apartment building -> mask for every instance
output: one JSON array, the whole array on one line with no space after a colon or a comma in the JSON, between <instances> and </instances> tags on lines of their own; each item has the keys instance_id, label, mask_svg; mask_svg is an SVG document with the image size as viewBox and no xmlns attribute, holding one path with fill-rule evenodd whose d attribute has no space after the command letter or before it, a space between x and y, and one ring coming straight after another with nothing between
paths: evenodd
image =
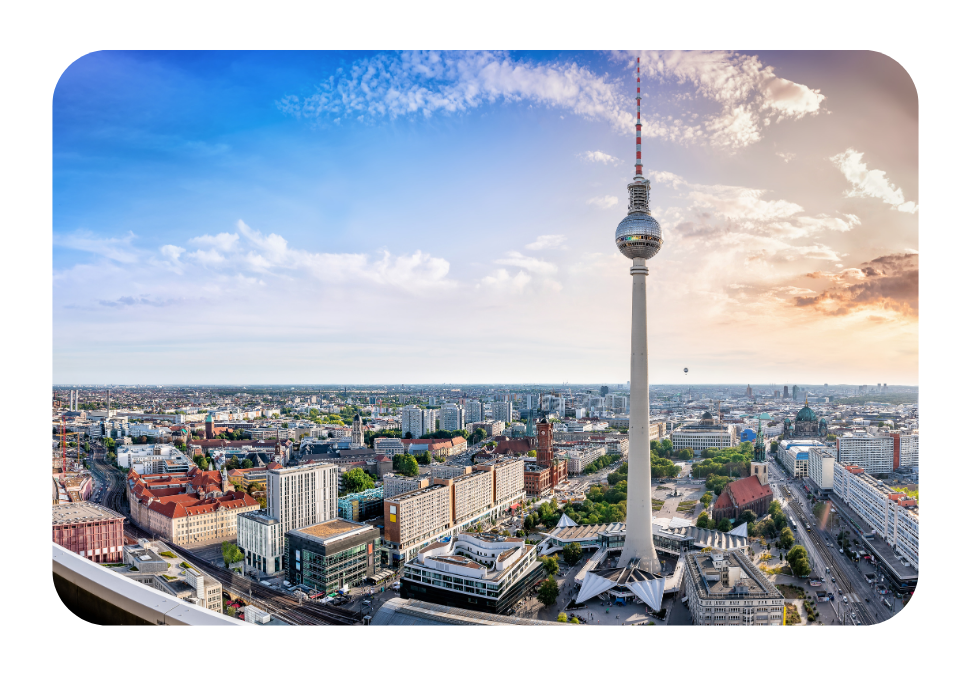
<instances>
[{"instance_id":1,"label":"apartment building","mask_svg":"<svg viewBox=\"0 0 971 675\"><path fill-rule=\"evenodd\" d=\"M477 465L470 473L452 478L453 500L453 512L452 521L457 522L462 522L489 509L493 505L494 479L494 467L487 465Z\"/></svg>"},{"instance_id":2,"label":"apartment building","mask_svg":"<svg viewBox=\"0 0 971 675\"><path fill-rule=\"evenodd\" d=\"M412 438L417 439L423 435L436 431L436 422L438 418L438 410L434 409L424 409L410 404L401 410L401 429L403 438L410 433Z\"/></svg>"},{"instance_id":3,"label":"apartment building","mask_svg":"<svg viewBox=\"0 0 971 675\"><path fill-rule=\"evenodd\" d=\"M899 440L889 435L876 436L864 435L847 435L837 438L837 462L844 464L851 464L861 467L869 474L883 475L891 473L895 468L895 443L899 446Z\"/></svg>"},{"instance_id":4,"label":"apartment building","mask_svg":"<svg viewBox=\"0 0 971 675\"><path fill-rule=\"evenodd\" d=\"M582 473L586 466L595 461L606 454L606 446L598 444L568 449L567 454L568 473L573 475Z\"/></svg>"},{"instance_id":5,"label":"apartment building","mask_svg":"<svg viewBox=\"0 0 971 675\"><path fill-rule=\"evenodd\" d=\"M482 406L481 402L471 400L466 402L464 407L465 413L465 421L467 424L472 423L483 422Z\"/></svg>"},{"instance_id":6,"label":"apartment building","mask_svg":"<svg viewBox=\"0 0 971 675\"><path fill-rule=\"evenodd\" d=\"M748 558L744 552L690 552L685 554L686 590L687 605L695 625L712 625L716 626L735 625L756 626L783 625L784 596Z\"/></svg>"},{"instance_id":7,"label":"apartment building","mask_svg":"<svg viewBox=\"0 0 971 675\"><path fill-rule=\"evenodd\" d=\"M916 500L885 485L883 481L867 474L862 467L838 462L835 466L833 492L865 521L875 535L880 537L916 571L919 566L919 512Z\"/></svg>"},{"instance_id":8,"label":"apartment building","mask_svg":"<svg viewBox=\"0 0 971 675\"><path fill-rule=\"evenodd\" d=\"M835 449L827 446L810 446L808 460L808 477L819 491L826 493L833 489L834 471L836 460Z\"/></svg>"},{"instance_id":9,"label":"apartment building","mask_svg":"<svg viewBox=\"0 0 971 675\"><path fill-rule=\"evenodd\" d=\"M465 426L465 409L450 403L444 405L440 411L440 429L450 431L463 430Z\"/></svg>"},{"instance_id":10,"label":"apartment building","mask_svg":"<svg viewBox=\"0 0 971 675\"><path fill-rule=\"evenodd\" d=\"M409 477L398 474L391 473L387 473L383 475L384 498L388 499L404 493L422 489L428 487L431 483L430 479L426 477Z\"/></svg>"},{"instance_id":11,"label":"apartment building","mask_svg":"<svg viewBox=\"0 0 971 675\"><path fill-rule=\"evenodd\" d=\"M503 422L509 425L512 421L512 403L507 401L497 401L492 403L492 414L493 420Z\"/></svg>"},{"instance_id":12,"label":"apartment building","mask_svg":"<svg viewBox=\"0 0 971 675\"><path fill-rule=\"evenodd\" d=\"M896 433L891 435L894 440L894 469L903 467L918 468L919 464L919 434L902 434Z\"/></svg>"},{"instance_id":13,"label":"apartment building","mask_svg":"<svg viewBox=\"0 0 971 675\"><path fill-rule=\"evenodd\" d=\"M467 472L451 478L434 478L433 483L414 491L388 496L388 476L385 477L386 498L384 503L385 523L384 540L391 553L391 562L395 565L408 561L425 545L465 529L481 521L489 520L525 498L524 483L524 461L507 459L477 465Z\"/></svg>"}]
</instances>

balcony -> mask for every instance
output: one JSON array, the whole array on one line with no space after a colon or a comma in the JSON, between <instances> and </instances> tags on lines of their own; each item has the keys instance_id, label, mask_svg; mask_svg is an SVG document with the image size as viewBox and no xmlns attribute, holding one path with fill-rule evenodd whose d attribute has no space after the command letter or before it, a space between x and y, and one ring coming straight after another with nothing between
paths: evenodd
<instances>
[{"instance_id":1,"label":"balcony","mask_svg":"<svg viewBox=\"0 0 971 675\"><path fill-rule=\"evenodd\" d=\"M171 625L194 626L246 626L244 622L185 602L165 593L124 577L111 570L52 543L53 582L59 597L66 607L79 618L97 625Z\"/></svg>"}]
</instances>

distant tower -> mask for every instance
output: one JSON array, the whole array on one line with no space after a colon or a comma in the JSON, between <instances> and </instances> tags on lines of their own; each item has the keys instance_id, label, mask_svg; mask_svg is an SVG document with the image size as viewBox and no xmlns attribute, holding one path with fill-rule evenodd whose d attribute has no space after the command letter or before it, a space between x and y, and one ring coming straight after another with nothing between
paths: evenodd
<instances>
[{"instance_id":1,"label":"distant tower","mask_svg":"<svg viewBox=\"0 0 971 675\"><path fill-rule=\"evenodd\" d=\"M210 440L214 438L214 422L213 417L211 413L207 413L205 420L205 439Z\"/></svg>"},{"instance_id":2,"label":"distant tower","mask_svg":"<svg viewBox=\"0 0 971 675\"><path fill-rule=\"evenodd\" d=\"M788 387L789 386L785 385L783 391L783 393L782 398L785 399L789 398L789 392Z\"/></svg>"},{"instance_id":3,"label":"distant tower","mask_svg":"<svg viewBox=\"0 0 971 675\"><path fill-rule=\"evenodd\" d=\"M352 425L352 432L351 436L353 445L362 446L364 445L364 435L361 418L359 414L355 414Z\"/></svg>"},{"instance_id":4,"label":"distant tower","mask_svg":"<svg viewBox=\"0 0 971 675\"><path fill-rule=\"evenodd\" d=\"M106 419L110 418L111 416L111 407L110 390L111 389L107 390L107 414Z\"/></svg>"},{"instance_id":5,"label":"distant tower","mask_svg":"<svg viewBox=\"0 0 971 675\"><path fill-rule=\"evenodd\" d=\"M750 385L748 385L746 391L746 397L751 398L752 398L753 394L752 393L752 389Z\"/></svg>"}]
</instances>

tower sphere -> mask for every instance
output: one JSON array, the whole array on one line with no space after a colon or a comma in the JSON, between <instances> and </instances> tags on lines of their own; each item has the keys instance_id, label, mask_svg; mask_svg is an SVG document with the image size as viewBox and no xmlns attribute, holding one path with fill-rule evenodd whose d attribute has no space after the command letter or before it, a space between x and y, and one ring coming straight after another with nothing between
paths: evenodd
<instances>
[{"instance_id":1,"label":"tower sphere","mask_svg":"<svg viewBox=\"0 0 971 675\"><path fill-rule=\"evenodd\" d=\"M641 212L633 212L623 219L618 226L615 233L615 241L620 252L630 259L640 258L649 259L658 253L663 243L662 232L659 224L651 215Z\"/></svg>"}]
</instances>

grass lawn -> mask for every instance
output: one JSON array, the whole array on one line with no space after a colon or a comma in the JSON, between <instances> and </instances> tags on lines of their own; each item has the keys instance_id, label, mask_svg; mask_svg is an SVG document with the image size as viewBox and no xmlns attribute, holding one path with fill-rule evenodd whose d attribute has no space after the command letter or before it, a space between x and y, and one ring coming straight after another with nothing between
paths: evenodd
<instances>
[{"instance_id":1,"label":"grass lawn","mask_svg":"<svg viewBox=\"0 0 971 675\"><path fill-rule=\"evenodd\" d=\"M175 558L176 556L175 554L170 551L160 551L159 554L160 555L164 557L171 558Z\"/></svg>"}]
</instances>

